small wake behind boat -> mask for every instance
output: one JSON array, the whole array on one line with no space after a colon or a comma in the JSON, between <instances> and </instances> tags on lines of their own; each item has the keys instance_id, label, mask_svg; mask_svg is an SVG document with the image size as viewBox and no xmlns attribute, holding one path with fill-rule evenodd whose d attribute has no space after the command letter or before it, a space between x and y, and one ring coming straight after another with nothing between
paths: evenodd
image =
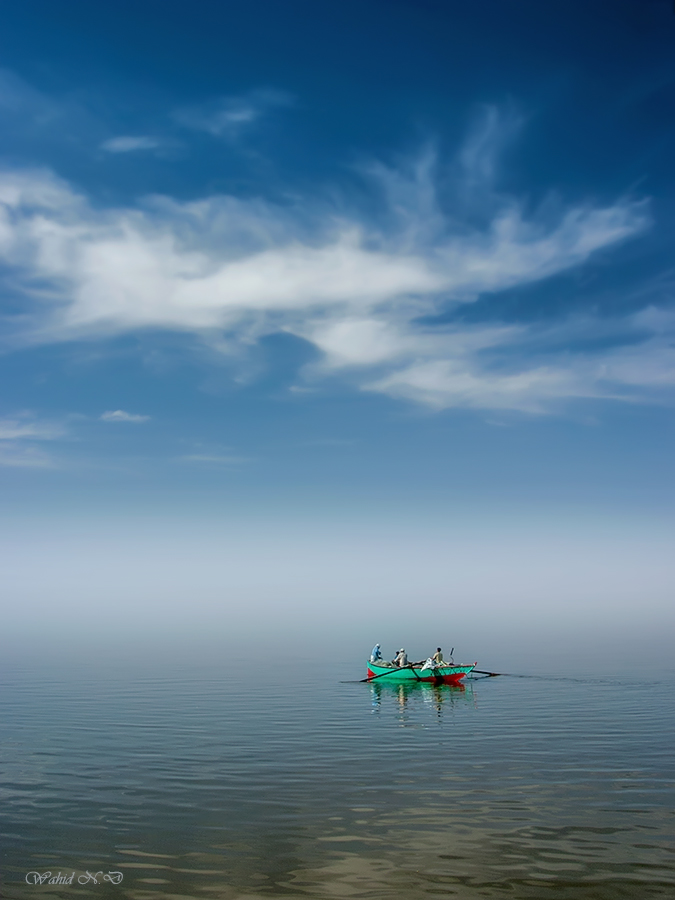
<instances>
[{"instance_id":1,"label":"small wake behind boat","mask_svg":"<svg viewBox=\"0 0 675 900\"><path fill-rule=\"evenodd\" d=\"M423 663L410 664L405 666L397 666L389 663L369 661L367 665L367 681L371 681L376 678L397 683L402 682L421 681L436 684L443 684L456 685L469 673L474 670L477 663L470 665L455 665L443 663L433 667Z\"/></svg>"}]
</instances>

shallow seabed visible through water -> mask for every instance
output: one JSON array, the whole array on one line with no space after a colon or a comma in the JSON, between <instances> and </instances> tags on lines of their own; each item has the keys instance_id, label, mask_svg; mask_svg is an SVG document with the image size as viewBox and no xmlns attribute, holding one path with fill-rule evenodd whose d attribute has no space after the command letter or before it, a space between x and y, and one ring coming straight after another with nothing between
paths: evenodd
<instances>
[{"instance_id":1,"label":"shallow seabed visible through water","mask_svg":"<svg viewBox=\"0 0 675 900\"><path fill-rule=\"evenodd\" d=\"M18 667L4 672L0 823L4 895L10 898L57 897L145 900L257 897L366 898L531 898L535 900L645 900L675 897L675 739L672 677L506 677L468 681L465 687L345 683L341 679L362 677L324 665L312 679L289 663L273 676L240 664L99 664ZM73 885L26 884L28 872L75 875ZM103 877L112 871L122 874L116 885ZM89 871L98 883L77 884Z\"/></svg>"}]
</instances>

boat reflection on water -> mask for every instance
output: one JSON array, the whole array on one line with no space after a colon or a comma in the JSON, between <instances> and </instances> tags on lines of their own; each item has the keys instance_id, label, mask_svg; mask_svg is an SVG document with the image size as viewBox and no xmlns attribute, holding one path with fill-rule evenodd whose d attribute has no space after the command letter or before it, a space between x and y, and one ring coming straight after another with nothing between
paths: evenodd
<instances>
[{"instance_id":1,"label":"boat reflection on water","mask_svg":"<svg viewBox=\"0 0 675 900\"><path fill-rule=\"evenodd\" d=\"M462 684L452 685L443 684L439 685L423 682L408 682L393 684L388 684L376 681L369 684L372 697L373 713L378 713L391 704L394 708L398 707L399 715L430 707L434 708L439 719L446 709L451 709L459 704L475 705L473 685Z\"/></svg>"}]
</instances>

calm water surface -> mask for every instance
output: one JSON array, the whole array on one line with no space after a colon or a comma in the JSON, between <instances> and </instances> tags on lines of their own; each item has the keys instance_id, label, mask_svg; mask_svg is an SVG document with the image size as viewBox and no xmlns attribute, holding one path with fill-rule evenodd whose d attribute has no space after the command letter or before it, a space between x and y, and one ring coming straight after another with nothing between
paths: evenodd
<instances>
[{"instance_id":1,"label":"calm water surface","mask_svg":"<svg viewBox=\"0 0 675 900\"><path fill-rule=\"evenodd\" d=\"M242 663L170 666L166 664L70 664L4 672L0 777L3 893L8 897L89 897L140 900L298 896L320 898L526 898L568 900L675 897L675 739L672 677L606 678L509 677L469 681L464 689L339 682L362 673L333 668L315 681L289 663L271 680L261 668ZM121 884L26 885L25 874L31 872L121 872Z\"/></svg>"}]
</instances>

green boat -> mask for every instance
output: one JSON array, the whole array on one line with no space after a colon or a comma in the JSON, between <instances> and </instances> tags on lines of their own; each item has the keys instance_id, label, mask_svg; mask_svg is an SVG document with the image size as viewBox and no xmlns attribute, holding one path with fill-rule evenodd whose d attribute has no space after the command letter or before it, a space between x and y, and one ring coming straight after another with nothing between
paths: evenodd
<instances>
[{"instance_id":1,"label":"green boat","mask_svg":"<svg viewBox=\"0 0 675 900\"><path fill-rule=\"evenodd\" d=\"M406 666L397 666L391 663L377 662L370 661L367 665L367 680L371 681L376 678L392 683L409 682L427 682L435 684L443 684L456 685L469 673L474 669L477 664L465 665L442 664L434 667L430 667L423 663L410 664Z\"/></svg>"}]
</instances>

